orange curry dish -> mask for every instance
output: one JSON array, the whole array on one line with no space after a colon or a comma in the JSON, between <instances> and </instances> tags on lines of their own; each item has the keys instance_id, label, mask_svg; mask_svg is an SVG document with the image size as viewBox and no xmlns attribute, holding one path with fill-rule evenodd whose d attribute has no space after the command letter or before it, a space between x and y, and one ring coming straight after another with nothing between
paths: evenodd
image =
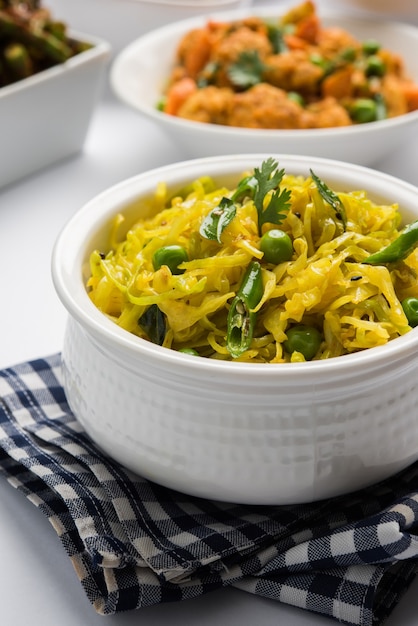
<instances>
[{"instance_id":1,"label":"orange curry dish","mask_svg":"<svg viewBox=\"0 0 418 626\"><path fill-rule=\"evenodd\" d=\"M231 22L208 21L205 26L191 30L184 35L178 46L174 65L165 94L158 106L165 113L189 120L237 127L275 129L301 129L335 127L376 121L401 115L418 108L418 86L407 76L403 60L400 56L386 49L377 40L360 41L339 26L325 27L321 24L314 2L308 0L289 11L275 22L254 16Z\"/></svg>"}]
</instances>

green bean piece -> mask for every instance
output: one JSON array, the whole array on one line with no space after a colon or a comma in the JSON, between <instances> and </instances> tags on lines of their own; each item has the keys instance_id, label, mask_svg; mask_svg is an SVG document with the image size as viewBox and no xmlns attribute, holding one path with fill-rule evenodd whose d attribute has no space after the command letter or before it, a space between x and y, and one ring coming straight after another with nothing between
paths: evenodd
<instances>
[{"instance_id":1,"label":"green bean piece","mask_svg":"<svg viewBox=\"0 0 418 626\"><path fill-rule=\"evenodd\" d=\"M23 44L15 43L11 43L3 50L4 59L6 66L13 81L20 80L29 76L33 73L33 64L27 49Z\"/></svg>"},{"instance_id":2,"label":"green bean piece","mask_svg":"<svg viewBox=\"0 0 418 626\"><path fill-rule=\"evenodd\" d=\"M250 346L252 339L257 315L253 310L259 303L263 294L263 284L260 264L256 261L252 261L248 267L241 282L240 287L236 295L231 304L227 320L227 349L233 358L237 358L243 354Z\"/></svg>"},{"instance_id":3,"label":"green bean piece","mask_svg":"<svg viewBox=\"0 0 418 626\"><path fill-rule=\"evenodd\" d=\"M156 271L165 265L169 268L172 274L179 274L184 273L185 270L179 268L180 264L188 260L188 255L186 249L179 245L170 245L166 246L163 246L155 251L152 258L153 269Z\"/></svg>"},{"instance_id":4,"label":"green bean piece","mask_svg":"<svg viewBox=\"0 0 418 626\"><path fill-rule=\"evenodd\" d=\"M298 352L302 354L307 361L312 360L319 350L322 340L322 336L319 330L315 327L299 324L287 330L287 340L284 341L283 346L287 353L291 354L294 352Z\"/></svg>"},{"instance_id":5,"label":"green bean piece","mask_svg":"<svg viewBox=\"0 0 418 626\"><path fill-rule=\"evenodd\" d=\"M264 233L260 241L260 250L264 253L263 260L276 265L283 262L288 261L293 257L293 244L291 239L287 233L279 229L273 229Z\"/></svg>"},{"instance_id":6,"label":"green bean piece","mask_svg":"<svg viewBox=\"0 0 418 626\"><path fill-rule=\"evenodd\" d=\"M418 298L414 297L408 297L401 301L402 307L407 318L410 326L414 327L418 326Z\"/></svg>"},{"instance_id":7,"label":"green bean piece","mask_svg":"<svg viewBox=\"0 0 418 626\"><path fill-rule=\"evenodd\" d=\"M404 228L400 233L396 239L383 249L371 255L361 262L373 265L384 265L390 263L396 263L405 259L409 256L418 245L418 219Z\"/></svg>"},{"instance_id":8,"label":"green bean piece","mask_svg":"<svg viewBox=\"0 0 418 626\"><path fill-rule=\"evenodd\" d=\"M53 35L45 31L35 32L29 28L27 24L21 24L14 20L12 16L5 11L0 10L0 36L13 38L19 42L32 47L52 62L61 63L65 61L73 55L72 49L67 42L61 41Z\"/></svg>"}]
</instances>

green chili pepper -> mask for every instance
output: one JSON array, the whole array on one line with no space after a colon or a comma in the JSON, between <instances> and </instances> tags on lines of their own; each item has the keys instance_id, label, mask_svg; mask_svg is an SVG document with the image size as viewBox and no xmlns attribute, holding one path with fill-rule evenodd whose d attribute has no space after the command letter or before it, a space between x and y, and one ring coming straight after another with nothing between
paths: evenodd
<instances>
[{"instance_id":1,"label":"green chili pepper","mask_svg":"<svg viewBox=\"0 0 418 626\"><path fill-rule=\"evenodd\" d=\"M363 260L363 263L374 265L378 265L398 262L408 257L418 245L418 219L404 228L396 239L386 247Z\"/></svg>"},{"instance_id":2,"label":"green chili pepper","mask_svg":"<svg viewBox=\"0 0 418 626\"><path fill-rule=\"evenodd\" d=\"M227 349L233 358L237 358L249 348L253 335L254 328L256 320L256 313L252 311L259 303L263 294L263 287L261 269L260 264L256 261L252 261L248 267L235 298L233 300L228 314L227 327Z\"/></svg>"},{"instance_id":3,"label":"green chili pepper","mask_svg":"<svg viewBox=\"0 0 418 626\"><path fill-rule=\"evenodd\" d=\"M414 327L418 326L418 298L412 297L408 297L401 301L402 307L407 318L410 326Z\"/></svg>"}]
</instances>

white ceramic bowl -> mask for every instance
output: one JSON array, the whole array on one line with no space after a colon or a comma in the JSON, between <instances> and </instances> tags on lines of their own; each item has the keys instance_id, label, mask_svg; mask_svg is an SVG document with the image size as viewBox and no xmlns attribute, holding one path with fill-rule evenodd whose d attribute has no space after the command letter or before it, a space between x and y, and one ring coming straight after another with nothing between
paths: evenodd
<instances>
[{"instance_id":1,"label":"white ceramic bowl","mask_svg":"<svg viewBox=\"0 0 418 626\"><path fill-rule=\"evenodd\" d=\"M346 0L347 4L374 12L410 19L415 23L418 23L418 9L416 0L390 0Z\"/></svg>"},{"instance_id":2,"label":"white ceramic bowl","mask_svg":"<svg viewBox=\"0 0 418 626\"><path fill-rule=\"evenodd\" d=\"M126 104L161 127L172 139L185 158L207 156L219 154L254 152L275 152L311 155L344 160L365 165L372 164L400 146L418 127L418 111L390 119L354 126L338 128L298 130L271 130L236 128L196 122L178 118L158 111L156 106L161 96L172 66L177 45L183 34L194 27L206 24L206 18L194 18L163 27L136 40L117 56L111 68L110 81L115 94ZM320 12L320 19L326 25L338 24L362 40L376 38L386 47L401 54L405 60L410 75L418 83L418 27L366 17L349 17L337 14L327 15ZM276 17L285 11L264 7L254 7L250 9L218 13L220 19L229 20L245 15L259 15L267 18Z\"/></svg>"},{"instance_id":3,"label":"white ceramic bowl","mask_svg":"<svg viewBox=\"0 0 418 626\"><path fill-rule=\"evenodd\" d=\"M364 487L397 472L418 458L418 328L384 346L328 360L286 364L254 364L217 361L183 354L142 340L115 325L91 303L84 284L89 274L88 258L93 249L105 249L112 217L122 210L128 228L138 216L137 198L148 199L162 180L174 191L202 174L209 175L221 184L235 185L244 171L259 165L264 155L233 155L177 163L141 174L118 184L91 200L71 220L56 241L52 264L54 285L69 315L62 356L64 385L70 406L91 437L108 455L147 478L180 491L208 498L257 504L280 504L313 501ZM314 158L276 155L280 165L290 173L308 175L310 167L334 189L365 189L375 201L400 202L406 222L418 218L418 189L405 182L360 166Z\"/></svg>"},{"instance_id":4,"label":"white ceramic bowl","mask_svg":"<svg viewBox=\"0 0 418 626\"><path fill-rule=\"evenodd\" d=\"M83 33L69 31L74 39L91 43L93 47L72 57L67 61L0 89L0 187L16 181L77 152L82 149L103 82L106 64L110 56L110 45L105 41Z\"/></svg>"},{"instance_id":5,"label":"white ceramic bowl","mask_svg":"<svg viewBox=\"0 0 418 626\"><path fill-rule=\"evenodd\" d=\"M252 0L48 0L48 6L52 9L54 14L61 17L75 29L94 33L110 42L114 54L120 51L135 39L151 30L173 22L190 18L212 11L218 11L226 9L236 9L250 5Z\"/></svg>"}]
</instances>

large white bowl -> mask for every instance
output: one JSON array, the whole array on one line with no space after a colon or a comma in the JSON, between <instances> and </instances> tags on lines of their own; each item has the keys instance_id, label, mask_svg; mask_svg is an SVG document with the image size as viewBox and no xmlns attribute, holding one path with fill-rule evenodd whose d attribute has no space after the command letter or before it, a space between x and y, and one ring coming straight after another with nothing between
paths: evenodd
<instances>
[{"instance_id":1,"label":"large white bowl","mask_svg":"<svg viewBox=\"0 0 418 626\"><path fill-rule=\"evenodd\" d=\"M352 6L380 13L384 13L388 15L395 15L399 17L412 20L414 23L418 23L418 10L416 0L390 0L346 0L346 2Z\"/></svg>"},{"instance_id":2,"label":"large white bowl","mask_svg":"<svg viewBox=\"0 0 418 626\"><path fill-rule=\"evenodd\" d=\"M75 29L94 33L110 42L114 54L118 53L131 42L146 33L163 25L201 15L207 12L234 9L249 6L252 0L48 0L48 5L55 15L59 15Z\"/></svg>"},{"instance_id":3,"label":"large white bowl","mask_svg":"<svg viewBox=\"0 0 418 626\"><path fill-rule=\"evenodd\" d=\"M200 175L210 175L221 184L235 185L244 171L259 165L264 155L233 155L177 163L135 176L105 191L85 205L64 228L55 245L52 263L54 285L69 315L62 356L65 389L70 406L91 437L110 456L146 478L187 493L208 498L257 504L280 504L313 501L361 488L391 475L418 459L418 328L384 346L329 360L287 364L256 364L224 362L184 354L145 341L120 328L97 309L89 298L85 286L89 271L88 257L93 249L106 249L111 221L118 211L125 215L127 228L150 208L147 202L159 181L165 181L173 192ZM375 201L400 202L406 222L418 218L418 189L409 184L373 170L341 162L304 157L276 155L279 162L289 173L309 175L309 167L336 189L365 189ZM140 209L136 200L145 199Z\"/></svg>"},{"instance_id":4,"label":"large white bowl","mask_svg":"<svg viewBox=\"0 0 418 626\"><path fill-rule=\"evenodd\" d=\"M91 48L72 57L66 61L0 89L0 187L5 186L73 154L81 150L85 141L92 116L102 88L106 64L110 56L110 45L106 41L90 35L73 31L69 33L74 39L92 44Z\"/></svg>"},{"instance_id":5,"label":"large white bowl","mask_svg":"<svg viewBox=\"0 0 418 626\"><path fill-rule=\"evenodd\" d=\"M137 39L116 57L111 68L110 83L116 95L126 104L161 127L172 139L185 158L220 154L254 152L275 152L311 155L344 160L365 165L372 164L400 146L418 127L418 111L390 119L359 125L339 128L296 130L272 130L235 128L186 120L160 112L157 107L172 67L177 45L183 34L193 28L205 24L207 18L196 18L165 26ZM377 17L352 17L336 14L330 15L320 14L321 21L326 25L340 25L361 40L375 38L388 48L402 55L405 60L410 76L418 83L418 28L404 24L381 20ZM230 20L246 15L259 15L266 18L277 17L284 8L278 10L267 7L231 11L215 14L219 19Z\"/></svg>"}]
</instances>

